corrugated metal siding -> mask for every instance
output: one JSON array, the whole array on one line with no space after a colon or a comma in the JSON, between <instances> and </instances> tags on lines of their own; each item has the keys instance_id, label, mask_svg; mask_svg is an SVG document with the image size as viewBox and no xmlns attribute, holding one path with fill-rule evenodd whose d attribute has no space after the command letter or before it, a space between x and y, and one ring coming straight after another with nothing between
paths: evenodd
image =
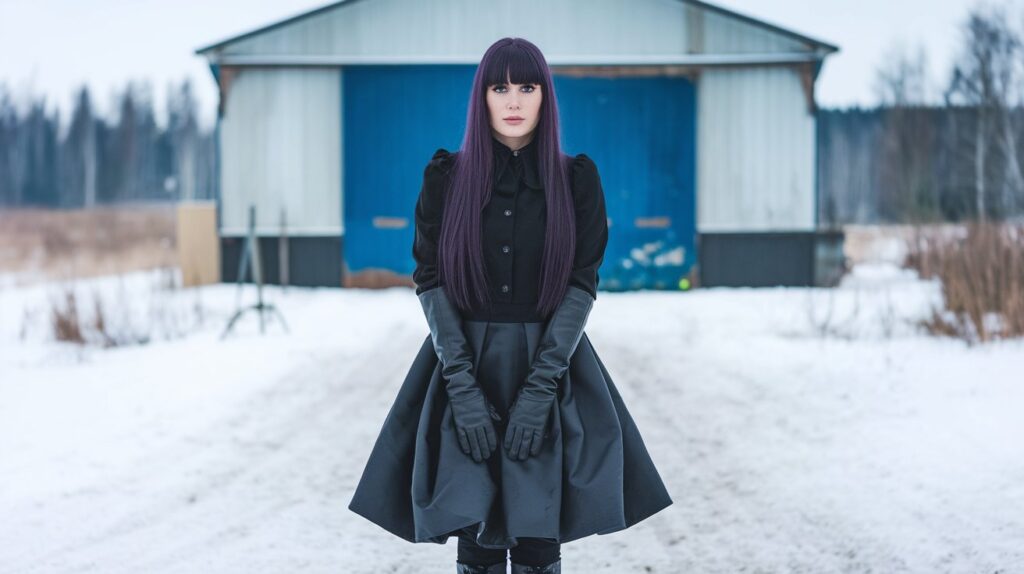
<instances>
[{"instance_id":1,"label":"corrugated metal siding","mask_svg":"<svg viewBox=\"0 0 1024 574\"><path fill-rule=\"evenodd\" d=\"M760 26L719 13L693 7L687 12L691 18L703 23L701 52L706 53L763 53L796 52L807 50L807 46L797 39L777 33Z\"/></svg>"},{"instance_id":2,"label":"corrugated metal siding","mask_svg":"<svg viewBox=\"0 0 1024 574\"><path fill-rule=\"evenodd\" d=\"M288 69L260 70L246 69L232 81L221 126L222 173L221 235L237 235L246 233L249 202L256 203L258 234L278 234L281 209L287 209L288 233L298 235L341 235L343 231L341 200L341 138L340 101L341 83L339 70L319 69L292 70Z\"/></svg>"},{"instance_id":3,"label":"corrugated metal siding","mask_svg":"<svg viewBox=\"0 0 1024 574\"><path fill-rule=\"evenodd\" d=\"M487 2L476 0L357 0L233 43L224 48L223 55L281 55L371 57L379 59L391 56L407 61L475 62L493 41L504 36L521 36L535 41L552 63L576 55L585 56L656 55L698 53L703 52L728 53L809 52L811 47L789 36L676 0L579 0L567 1L527 0ZM700 34L701 41L690 42L690 34Z\"/></svg>"},{"instance_id":4,"label":"corrugated metal siding","mask_svg":"<svg viewBox=\"0 0 1024 574\"><path fill-rule=\"evenodd\" d=\"M711 69L702 71L698 86L698 231L806 230L815 228L814 199L815 118L809 112L798 72L794 68Z\"/></svg>"}]
</instances>

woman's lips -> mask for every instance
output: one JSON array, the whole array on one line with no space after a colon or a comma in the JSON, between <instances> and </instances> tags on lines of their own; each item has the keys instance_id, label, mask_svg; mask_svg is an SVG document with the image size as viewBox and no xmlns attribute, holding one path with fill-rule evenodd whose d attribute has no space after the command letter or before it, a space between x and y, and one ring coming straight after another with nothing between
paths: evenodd
<instances>
[{"instance_id":1,"label":"woman's lips","mask_svg":"<svg viewBox=\"0 0 1024 574\"><path fill-rule=\"evenodd\" d=\"M523 122L525 120L522 118L504 118L504 122L511 124L516 125Z\"/></svg>"}]
</instances>

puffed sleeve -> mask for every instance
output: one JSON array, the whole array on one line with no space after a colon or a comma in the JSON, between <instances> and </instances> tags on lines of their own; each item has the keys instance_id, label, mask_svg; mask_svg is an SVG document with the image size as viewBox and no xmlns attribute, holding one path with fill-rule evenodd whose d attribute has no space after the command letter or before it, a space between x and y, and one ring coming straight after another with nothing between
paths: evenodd
<instances>
[{"instance_id":1,"label":"puffed sleeve","mask_svg":"<svg viewBox=\"0 0 1024 574\"><path fill-rule=\"evenodd\" d=\"M603 260L608 240L608 228L604 193L596 164L585 154L579 154L574 159L572 165L572 188L575 206L576 224L576 244L573 268L568 284L586 291L596 299L599 280L598 270Z\"/></svg>"},{"instance_id":2,"label":"puffed sleeve","mask_svg":"<svg viewBox=\"0 0 1024 574\"><path fill-rule=\"evenodd\" d=\"M425 167L421 188L414 212L414 238L412 253L416 263L413 275L417 296L423 292L439 286L438 265L438 244L440 235L444 196L447 176L452 164L452 154L443 148L439 148Z\"/></svg>"}]
</instances>

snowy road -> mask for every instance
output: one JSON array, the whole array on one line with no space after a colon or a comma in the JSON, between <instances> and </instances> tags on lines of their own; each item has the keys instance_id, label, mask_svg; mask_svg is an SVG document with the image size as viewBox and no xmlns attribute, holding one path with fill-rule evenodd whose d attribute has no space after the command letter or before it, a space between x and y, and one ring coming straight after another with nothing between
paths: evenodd
<instances>
[{"instance_id":1,"label":"snowy road","mask_svg":"<svg viewBox=\"0 0 1024 574\"><path fill-rule=\"evenodd\" d=\"M600 294L586 331L635 418L676 503L627 531L573 541L562 548L565 573L704 572L1024 572L1024 376L1024 343L973 348L916 334L906 320L922 315L935 289L892 270L863 268L835 296L829 316L830 292L800 289L714 289L688 293ZM186 339L80 354L46 341L38 308L46 293L40 287L0 291L0 573L445 573L454 571L455 543L413 545L394 537L346 508L382 420L428 330L412 291L268 290L292 329L258 336L255 321L245 321L236 337L216 339L235 302L232 286L217 286L201 290L208 323ZM127 289L142 300L147 289L141 275ZM814 334L828 316L833 336Z\"/></svg>"}]
</instances>

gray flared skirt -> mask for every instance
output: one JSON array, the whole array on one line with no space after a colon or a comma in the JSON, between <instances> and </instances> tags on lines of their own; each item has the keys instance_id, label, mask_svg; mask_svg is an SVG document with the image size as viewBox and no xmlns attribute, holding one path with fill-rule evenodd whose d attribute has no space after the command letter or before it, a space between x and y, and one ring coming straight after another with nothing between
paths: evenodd
<instances>
[{"instance_id":1,"label":"gray flared skirt","mask_svg":"<svg viewBox=\"0 0 1024 574\"><path fill-rule=\"evenodd\" d=\"M605 534L628 528L673 503L636 426L609 375L585 333L571 359L570 368L558 384L558 398L540 454L522 461L510 459L502 445L508 408L526 376L546 324L541 322L495 322L466 320L463 328L474 350L476 378L504 420L496 423L498 450L479 464L459 448L439 362L429 335L425 339L382 426L348 508L406 541L444 544L460 531L474 536L479 545L492 548L510 548L518 544L517 537L549 538L564 543L593 534Z\"/></svg>"}]
</instances>

